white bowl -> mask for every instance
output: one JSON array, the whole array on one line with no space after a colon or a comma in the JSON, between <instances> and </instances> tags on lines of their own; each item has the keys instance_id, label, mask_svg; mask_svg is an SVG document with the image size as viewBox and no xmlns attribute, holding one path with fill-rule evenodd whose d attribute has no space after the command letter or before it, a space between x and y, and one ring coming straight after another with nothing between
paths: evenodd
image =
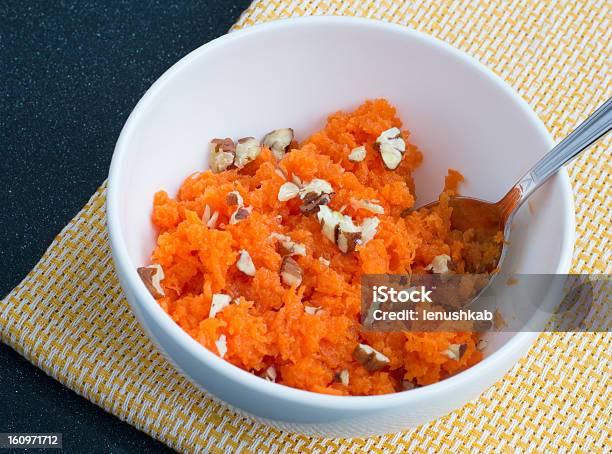
<instances>
[{"instance_id":1,"label":"white bowl","mask_svg":"<svg viewBox=\"0 0 612 454\"><path fill-rule=\"evenodd\" d=\"M109 175L107 213L114 261L124 291L141 324L170 360L196 384L222 400L271 426L310 435L351 437L394 432L425 423L457 409L499 380L529 349L537 334L493 335L489 355L474 367L433 385L391 395L352 397L331 396L299 390L266 381L238 368L214 355L191 338L160 308L139 279L135 268L148 263L156 238L150 219L153 194L162 187L173 195L186 176L207 166L207 144L212 137L260 136L278 127L294 127L300 140L322 127L327 114L342 109L352 109L367 98L384 97L396 106L405 126L412 132L412 140L424 153L424 163L415 176L419 203L436 198L448 167L460 170L466 177L463 194L495 200L554 144L548 132L529 106L505 83L473 59L439 40L403 27L365 19L318 17L278 21L233 32L202 46L175 64L148 90L129 117L117 142ZM525 211L518 216L506 267L521 273L568 273L573 247L574 224L572 194L567 174L563 170L534 196L535 217Z\"/></svg>"}]
</instances>

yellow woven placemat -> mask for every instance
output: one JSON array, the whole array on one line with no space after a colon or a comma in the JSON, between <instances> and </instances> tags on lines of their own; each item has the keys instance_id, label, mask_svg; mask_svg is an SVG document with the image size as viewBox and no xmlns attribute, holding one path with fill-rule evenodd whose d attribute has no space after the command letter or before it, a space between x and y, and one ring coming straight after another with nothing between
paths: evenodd
<instances>
[{"instance_id":1,"label":"yellow woven placemat","mask_svg":"<svg viewBox=\"0 0 612 454\"><path fill-rule=\"evenodd\" d=\"M282 433L241 417L206 397L173 369L147 339L129 310L113 271L104 220L105 184L101 187L84 208L57 237L27 278L0 304L0 338L46 372L100 406L180 451L279 451L322 452L346 449L353 451L465 451L484 450L527 451L575 450L585 452L603 452L610 449L610 390L612 338L609 334L542 334L528 356L479 399L437 421L410 432L360 440L323 440ZM475 56L513 86L537 112L556 138L562 137L611 95L610 67L611 53L610 1L448 1L412 2L368 1L362 2L257 0L243 14L235 28L284 17L318 14L360 15L399 23L429 33ZM584 273L610 273L610 141L609 137L574 163L570 169L577 209L577 239L573 271Z\"/></svg>"}]
</instances>

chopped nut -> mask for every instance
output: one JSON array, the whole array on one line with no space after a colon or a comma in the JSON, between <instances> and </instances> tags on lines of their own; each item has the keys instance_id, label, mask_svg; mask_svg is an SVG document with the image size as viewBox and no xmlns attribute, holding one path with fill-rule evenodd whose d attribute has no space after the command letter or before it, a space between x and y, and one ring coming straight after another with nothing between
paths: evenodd
<instances>
[{"instance_id":1,"label":"chopped nut","mask_svg":"<svg viewBox=\"0 0 612 454\"><path fill-rule=\"evenodd\" d=\"M235 157L235 147L234 142L229 138L224 139L213 139L210 143L210 168L215 174L226 170L233 165Z\"/></svg>"},{"instance_id":2,"label":"chopped nut","mask_svg":"<svg viewBox=\"0 0 612 454\"><path fill-rule=\"evenodd\" d=\"M164 275L163 268L158 264L154 264L143 267L139 267L137 270L138 274L148 290L155 299L165 296L165 293L161 285L161 281L164 279Z\"/></svg>"},{"instance_id":3,"label":"chopped nut","mask_svg":"<svg viewBox=\"0 0 612 454\"><path fill-rule=\"evenodd\" d=\"M211 214L211 210L209 205L207 203L204 207L204 209L202 217L202 221L206 224L210 220Z\"/></svg>"},{"instance_id":4,"label":"chopped nut","mask_svg":"<svg viewBox=\"0 0 612 454\"><path fill-rule=\"evenodd\" d=\"M323 257L319 257L319 259L318 259L321 264L328 267L330 266L330 261L326 259Z\"/></svg>"},{"instance_id":5,"label":"chopped nut","mask_svg":"<svg viewBox=\"0 0 612 454\"><path fill-rule=\"evenodd\" d=\"M267 368L263 376L266 380L273 382L275 382L277 377L277 373L275 367L272 365Z\"/></svg>"},{"instance_id":6,"label":"chopped nut","mask_svg":"<svg viewBox=\"0 0 612 454\"><path fill-rule=\"evenodd\" d=\"M260 144L258 140L252 137L246 137L238 140L238 141L235 147L235 156L234 165L239 169L243 167L250 162L256 159L261 152L261 148Z\"/></svg>"},{"instance_id":7,"label":"chopped nut","mask_svg":"<svg viewBox=\"0 0 612 454\"><path fill-rule=\"evenodd\" d=\"M228 206L237 206L242 207L244 203L243 199L241 195L238 191L230 191L226 196L226 202Z\"/></svg>"},{"instance_id":8,"label":"chopped nut","mask_svg":"<svg viewBox=\"0 0 612 454\"><path fill-rule=\"evenodd\" d=\"M368 345L364 344L359 344L354 350L352 355L354 359L365 367L370 372L374 372L379 370L390 364L390 359L383 354L377 351Z\"/></svg>"},{"instance_id":9,"label":"chopped nut","mask_svg":"<svg viewBox=\"0 0 612 454\"><path fill-rule=\"evenodd\" d=\"M402 390L405 391L410 390L416 388L416 386L414 383L414 382L407 380L402 380Z\"/></svg>"},{"instance_id":10,"label":"chopped nut","mask_svg":"<svg viewBox=\"0 0 612 454\"><path fill-rule=\"evenodd\" d=\"M324 205L320 207L320 208L317 214L317 217L321 225L323 235L331 241L336 243L337 237L337 229L336 229L344 217L341 213L335 211Z\"/></svg>"},{"instance_id":11,"label":"chopped nut","mask_svg":"<svg viewBox=\"0 0 612 454\"><path fill-rule=\"evenodd\" d=\"M357 199L352 197L350 201L352 207L356 210L360 209L364 209L371 212L378 214L384 214L384 208L373 201L363 200Z\"/></svg>"},{"instance_id":12,"label":"chopped nut","mask_svg":"<svg viewBox=\"0 0 612 454\"><path fill-rule=\"evenodd\" d=\"M215 343L215 345L218 351L220 357L223 358L227 352L227 342L226 335L222 334Z\"/></svg>"},{"instance_id":13,"label":"chopped nut","mask_svg":"<svg viewBox=\"0 0 612 454\"><path fill-rule=\"evenodd\" d=\"M343 369L338 373L337 374L337 378L340 383L345 386L349 386L349 373L348 369Z\"/></svg>"},{"instance_id":14,"label":"chopped nut","mask_svg":"<svg viewBox=\"0 0 612 454\"><path fill-rule=\"evenodd\" d=\"M304 306L304 310L307 314L311 315L315 315L320 312L322 312L322 309L317 307L309 306Z\"/></svg>"},{"instance_id":15,"label":"chopped nut","mask_svg":"<svg viewBox=\"0 0 612 454\"><path fill-rule=\"evenodd\" d=\"M318 211L321 205L328 205L331 200L331 194L323 194L317 195L314 193L308 193L304 199L304 203L300 207L301 212L305 215L309 215L314 213Z\"/></svg>"},{"instance_id":16,"label":"chopped nut","mask_svg":"<svg viewBox=\"0 0 612 454\"><path fill-rule=\"evenodd\" d=\"M207 227L211 229L213 229L216 227L219 216L219 212L217 211L215 211L210 217L206 223Z\"/></svg>"},{"instance_id":17,"label":"chopped nut","mask_svg":"<svg viewBox=\"0 0 612 454\"><path fill-rule=\"evenodd\" d=\"M294 184L301 187L302 185L302 181L300 177L296 174L293 174L291 179Z\"/></svg>"},{"instance_id":18,"label":"chopped nut","mask_svg":"<svg viewBox=\"0 0 612 454\"><path fill-rule=\"evenodd\" d=\"M307 195L312 194L318 195L325 194L333 194L333 188L330 183L324 180L320 179L314 179L302 187L300 191L300 198L304 199Z\"/></svg>"},{"instance_id":19,"label":"chopped nut","mask_svg":"<svg viewBox=\"0 0 612 454\"><path fill-rule=\"evenodd\" d=\"M450 270L451 261L452 261L451 257L446 254L442 254L435 257L432 261L425 269L426 271L430 271L435 274L447 274Z\"/></svg>"},{"instance_id":20,"label":"chopped nut","mask_svg":"<svg viewBox=\"0 0 612 454\"><path fill-rule=\"evenodd\" d=\"M303 244L295 242L288 236L274 232L269 237L279 240L279 253L284 256L297 255L306 256L306 248Z\"/></svg>"},{"instance_id":21,"label":"chopped nut","mask_svg":"<svg viewBox=\"0 0 612 454\"><path fill-rule=\"evenodd\" d=\"M286 150L292 141L294 137L294 133L293 129L289 128L285 128L283 129L279 129L272 131L265 135L262 141L265 146L269 147L275 157L279 160L283 158L285 154Z\"/></svg>"},{"instance_id":22,"label":"chopped nut","mask_svg":"<svg viewBox=\"0 0 612 454\"><path fill-rule=\"evenodd\" d=\"M372 239L373 239L377 232L378 228L380 222L378 218L374 217L370 217L363 220L361 227L361 244L364 245Z\"/></svg>"},{"instance_id":23,"label":"chopped nut","mask_svg":"<svg viewBox=\"0 0 612 454\"><path fill-rule=\"evenodd\" d=\"M239 253L240 254L239 258L237 262L237 267L240 271L249 276L255 276L256 270L254 264L250 255L246 250L242 249Z\"/></svg>"},{"instance_id":24,"label":"chopped nut","mask_svg":"<svg viewBox=\"0 0 612 454\"><path fill-rule=\"evenodd\" d=\"M351 218L331 209L325 205L321 205L317 214L318 219L322 227L322 232L325 237L336 244L343 253L353 252L358 244L363 245L375 236L379 222L377 218L369 218L365 219L361 226L355 226Z\"/></svg>"},{"instance_id":25,"label":"chopped nut","mask_svg":"<svg viewBox=\"0 0 612 454\"><path fill-rule=\"evenodd\" d=\"M476 346L477 350L481 351L485 349L488 345L488 341L484 339L480 339L477 344Z\"/></svg>"},{"instance_id":26,"label":"chopped nut","mask_svg":"<svg viewBox=\"0 0 612 454\"><path fill-rule=\"evenodd\" d=\"M406 149L406 144L401 136L401 132L398 128L394 127L382 132L376 140L376 144L381 155L384 164L387 169L392 170L396 169L399 165L402 159L403 154Z\"/></svg>"},{"instance_id":27,"label":"chopped nut","mask_svg":"<svg viewBox=\"0 0 612 454\"><path fill-rule=\"evenodd\" d=\"M209 318L214 318L216 314L220 312L231 303L232 299L231 296L224 294L213 294L212 299L211 305L209 313Z\"/></svg>"},{"instance_id":28,"label":"chopped nut","mask_svg":"<svg viewBox=\"0 0 612 454\"><path fill-rule=\"evenodd\" d=\"M363 161L366 157L366 150L365 146L360 146L353 149L348 156L348 160L352 162L359 162Z\"/></svg>"},{"instance_id":29,"label":"chopped nut","mask_svg":"<svg viewBox=\"0 0 612 454\"><path fill-rule=\"evenodd\" d=\"M302 281L302 269L298 263L294 259L289 256L285 256L282 262L280 272L282 282L287 285L296 287L300 285Z\"/></svg>"},{"instance_id":30,"label":"chopped nut","mask_svg":"<svg viewBox=\"0 0 612 454\"><path fill-rule=\"evenodd\" d=\"M359 245L362 243L361 238L361 232L346 232L340 231L340 234L338 235L337 244L341 252L346 253L355 251L357 245Z\"/></svg>"},{"instance_id":31,"label":"chopped nut","mask_svg":"<svg viewBox=\"0 0 612 454\"><path fill-rule=\"evenodd\" d=\"M467 344L451 344L448 349L442 352L445 355L449 358L453 360L460 360L467 349Z\"/></svg>"},{"instance_id":32,"label":"chopped nut","mask_svg":"<svg viewBox=\"0 0 612 454\"><path fill-rule=\"evenodd\" d=\"M298 186L291 182L285 182L279 189L277 197L279 201L283 202L294 198L298 196L300 189Z\"/></svg>"},{"instance_id":33,"label":"chopped nut","mask_svg":"<svg viewBox=\"0 0 612 454\"><path fill-rule=\"evenodd\" d=\"M248 218L252 210L252 207L240 207L231 215L229 223L231 224L235 224L242 220Z\"/></svg>"},{"instance_id":34,"label":"chopped nut","mask_svg":"<svg viewBox=\"0 0 612 454\"><path fill-rule=\"evenodd\" d=\"M275 169L275 173L285 180L289 179L288 178L287 175L284 170L280 167L276 167Z\"/></svg>"}]
</instances>

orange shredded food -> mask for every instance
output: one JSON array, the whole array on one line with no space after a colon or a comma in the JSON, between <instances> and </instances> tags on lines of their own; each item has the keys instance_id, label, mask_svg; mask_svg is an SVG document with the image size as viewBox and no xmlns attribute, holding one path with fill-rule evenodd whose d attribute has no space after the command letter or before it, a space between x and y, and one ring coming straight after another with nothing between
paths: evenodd
<instances>
[{"instance_id":1,"label":"orange shredded food","mask_svg":"<svg viewBox=\"0 0 612 454\"><path fill-rule=\"evenodd\" d=\"M360 278L363 273L391 274L422 273L435 256L446 254L452 258L456 272L465 271L468 262L480 260L489 251L481 245L473 243L469 233L452 232L447 201L464 177L450 169L438 209L405 213L414 203L414 185L411 174L422 160L422 153L409 143L410 135L406 129L400 133L408 146L396 170L386 170L373 144L381 132L393 127L403 127L395 109L385 99L369 100L351 113L337 112L330 116L325 127L288 152L278 163L269 149L264 148L257 159L240 170L234 169L215 174L210 171L197 172L185 179L175 199L162 190L154 196L152 220L160 232L151 260L163 267L165 296L157 300L162 308L191 336L212 352L218 353L215 341L225 334L227 345L226 360L243 369L262 376L271 365L275 367L277 383L315 392L342 395L372 395L401 391L404 379L420 386L434 383L481 361L482 353L475 348L479 337L474 333L365 333L360 330ZM300 199L278 202L278 189L286 180L274 170L280 166L290 179L296 174L304 183L318 177L332 184L334 191L329 207L351 216L357 225L374 214L364 209L351 207L351 198L374 200L384 208L377 234L354 252L344 254L322 234L316 215L305 216L299 211ZM306 256L292 256L303 270L303 281L297 288L284 285L279 275L282 258L271 235L274 231L281 233L306 246ZM366 343L390 359L389 367L370 373L351 356L358 343ZM237 190L252 211L249 217L235 224L228 221L236 206L227 206L226 195ZM214 293L225 293L240 301L226 307L212 319L208 317ZM237 269L236 262L241 249L247 250L255 266L255 276L248 276ZM467 349L459 360L451 359L443 353L452 344L467 344ZM202 218L206 205L220 214L215 228L208 228ZM348 161L350 151L364 144L368 155L361 163ZM345 369L350 373L348 386L338 380L338 372ZM305 312L305 306L322 309L313 314ZM330 261L328 267L320 258Z\"/></svg>"}]
</instances>

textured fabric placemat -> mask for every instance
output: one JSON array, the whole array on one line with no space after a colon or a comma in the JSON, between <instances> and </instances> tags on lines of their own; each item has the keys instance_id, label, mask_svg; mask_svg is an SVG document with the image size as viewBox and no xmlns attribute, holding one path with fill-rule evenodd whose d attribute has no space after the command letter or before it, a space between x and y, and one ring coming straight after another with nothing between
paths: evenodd
<instances>
[{"instance_id":1,"label":"textured fabric placemat","mask_svg":"<svg viewBox=\"0 0 612 454\"><path fill-rule=\"evenodd\" d=\"M105 185L101 186L84 208L57 237L38 264L12 293L0 304L0 338L57 380L129 423L180 451L279 451L320 452L341 450L383 452L402 449L408 452L448 450L470 452L475 450L604 452L610 449L612 342L611 334L542 334L529 354L479 399L437 421L405 433L365 439L324 440L283 433L246 419L214 402L175 371L146 337L131 313L114 273L105 225ZM284 17L320 14L357 15L395 22L431 34L473 55L513 86L530 104L558 140L611 95L611 3L607 1L430 1L426 2L257 0L244 12L235 28ZM610 211L610 137L585 154L570 167L576 205L577 235L573 271L583 273L610 273Z\"/></svg>"}]
</instances>

